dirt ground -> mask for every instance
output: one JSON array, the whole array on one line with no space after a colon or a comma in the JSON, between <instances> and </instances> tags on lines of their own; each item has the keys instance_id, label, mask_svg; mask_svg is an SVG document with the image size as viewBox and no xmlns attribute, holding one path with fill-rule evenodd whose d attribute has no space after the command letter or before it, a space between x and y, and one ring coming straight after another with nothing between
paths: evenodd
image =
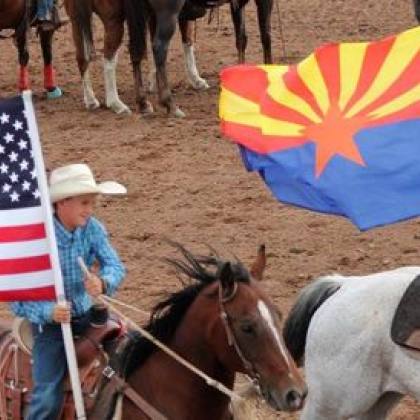
<instances>
[{"instance_id":1,"label":"dirt ground","mask_svg":"<svg viewBox=\"0 0 420 420\"><path fill-rule=\"evenodd\" d=\"M175 36L170 51L169 67L171 84L178 103L187 115L186 119L169 119L160 107L154 117L143 120L136 112L129 116L118 116L103 108L93 112L84 111L70 27L63 28L56 36L54 47L58 82L66 94L60 100L48 101L43 97L39 46L36 39L31 39L31 62L32 84L42 140L48 168L71 162L83 161L90 164L100 179L118 179L128 187L128 197L117 200L102 200L97 214L107 225L113 240L129 270L129 275L117 297L147 310L166 292L177 289L180 285L173 272L158 258L173 254L163 237L179 241L196 251L203 251L206 242L226 255L236 254L244 261L251 262L260 243L266 243L269 257L265 286L281 311L287 313L299 290L316 276L332 272L359 274L419 263L420 221L415 220L361 233L345 219L317 214L283 205L275 200L256 174L246 172L241 163L236 147L220 137L217 117L218 73L223 67L236 63L233 32L227 7L223 7L210 24L204 19L197 24L197 55L202 74L212 86L205 92L192 91L185 79L179 33ZM401 31L416 24L410 0L279 0L272 17L274 61L285 63L296 62L322 43L349 40L370 40ZM0 98L16 93L16 55L11 40L0 41ZM118 75L120 97L134 110L133 85L126 44L121 48ZM259 63L262 58L254 4L247 8L248 48L247 57L250 62ZM411 400L405 400L394 413L393 420L420 419L420 409ZM101 57L92 64L92 77L98 98L104 101ZM257 418L272 419L297 419L298 415L276 414L262 407ZM95 21L95 35L99 54L103 39L102 26Z\"/></svg>"}]
</instances>

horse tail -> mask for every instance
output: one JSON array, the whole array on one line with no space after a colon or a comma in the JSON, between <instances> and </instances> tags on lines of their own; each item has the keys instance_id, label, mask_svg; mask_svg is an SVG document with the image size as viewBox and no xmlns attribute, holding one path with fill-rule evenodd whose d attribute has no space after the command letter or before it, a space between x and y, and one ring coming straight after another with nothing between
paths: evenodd
<instances>
[{"instance_id":1,"label":"horse tail","mask_svg":"<svg viewBox=\"0 0 420 420\"><path fill-rule=\"evenodd\" d=\"M92 16L93 12L92 7L92 2L88 0L75 0L74 5L74 19L79 29L84 53L84 58L88 63L94 54L94 46L92 26Z\"/></svg>"},{"instance_id":2,"label":"horse tail","mask_svg":"<svg viewBox=\"0 0 420 420\"><path fill-rule=\"evenodd\" d=\"M127 23L129 38L129 49L132 62L135 59L142 59L146 50L146 43L147 25L150 11L150 7L147 0L124 0L124 11Z\"/></svg>"},{"instance_id":3,"label":"horse tail","mask_svg":"<svg viewBox=\"0 0 420 420\"><path fill-rule=\"evenodd\" d=\"M283 333L283 337L286 345L291 355L298 365L302 365L305 351L306 339L308 330L312 317L321 305L341 287L341 282L337 279L325 277L305 287L300 294L297 301L292 308L285 322Z\"/></svg>"},{"instance_id":4,"label":"horse tail","mask_svg":"<svg viewBox=\"0 0 420 420\"><path fill-rule=\"evenodd\" d=\"M420 0L414 0L415 15L417 19L417 20L420 24Z\"/></svg>"}]
</instances>

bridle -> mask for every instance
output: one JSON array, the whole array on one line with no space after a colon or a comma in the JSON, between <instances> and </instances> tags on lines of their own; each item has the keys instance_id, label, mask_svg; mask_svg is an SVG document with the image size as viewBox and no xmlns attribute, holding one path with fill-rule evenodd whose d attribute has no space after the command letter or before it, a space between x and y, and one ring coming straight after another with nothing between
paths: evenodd
<instances>
[{"instance_id":1,"label":"bridle","mask_svg":"<svg viewBox=\"0 0 420 420\"><path fill-rule=\"evenodd\" d=\"M223 296L222 288L219 282L218 294L219 298L220 316L225 329L226 334L228 342L228 345L234 348L246 371L248 375L257 386L260 382L260 375L252 362L251 362L245 357L241 348L239 345L232 328L229 316L224 306L226 302L232 301L235 297L238 289L238 285L235 280L233 289L229 296Z\"/></svg>"}]
</instances>

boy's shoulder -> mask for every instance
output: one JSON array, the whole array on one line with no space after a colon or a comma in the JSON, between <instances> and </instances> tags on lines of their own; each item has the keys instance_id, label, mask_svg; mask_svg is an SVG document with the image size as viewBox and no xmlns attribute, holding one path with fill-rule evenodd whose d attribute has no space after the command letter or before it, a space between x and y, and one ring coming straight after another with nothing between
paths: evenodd
<instances>
[{"instance_id":1,"label":"boy's shoulder","mask_svg":"<svg viewBox=\"0 0 420 420\"><path fill-rule=\"evenodd\" d=\"M96 218L92 216L92 217L89 218L89 220L84 229L86 234L99 234L106 235L107 233L106 229L103 223L101 222Z\"/></svg>"}]
</instances>

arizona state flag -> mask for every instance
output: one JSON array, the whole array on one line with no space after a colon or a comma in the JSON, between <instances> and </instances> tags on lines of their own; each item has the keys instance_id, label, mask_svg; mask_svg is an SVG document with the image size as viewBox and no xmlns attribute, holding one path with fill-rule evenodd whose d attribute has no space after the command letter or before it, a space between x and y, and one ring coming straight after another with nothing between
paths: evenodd
<instances>
[{"instance_id":1,"label":"arizona state flag","mask_svg":"<svg viewBox=\"0 0 420 420\"><path fill-rule=\"evenodd\" d=\"M309 209L348 217L362 230L420 215L420 28L415 28L376 42L329 44L320 48L295 66L256 66L244 65L227 68L221 72L220 116L222 133L240 145L243 159L248 170L257 170L278 200Z\"/></svg>"}]
</instances>

